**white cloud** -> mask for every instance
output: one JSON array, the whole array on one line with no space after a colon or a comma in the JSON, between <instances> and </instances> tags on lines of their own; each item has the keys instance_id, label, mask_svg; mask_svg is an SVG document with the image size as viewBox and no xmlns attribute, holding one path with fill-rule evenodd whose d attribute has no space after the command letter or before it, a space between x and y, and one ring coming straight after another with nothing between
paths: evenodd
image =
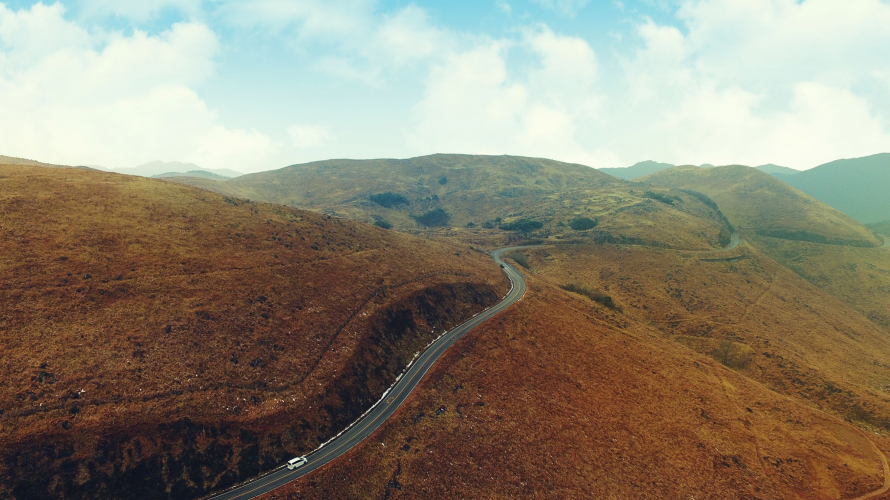
<instances>
[{"instance_id":1,"label":"white cloud","mask_svg":"<svg viewBox=\"0 0 890 500\"><path fill-rule=\"evenodd\" d=\"M531 0L546 9L555 11L568 16L573 16L585 6L590 0Z\"/></svg>"},{"instance_id":2,"label":"white cloud","mask_svg":"<svg viewBox=\"0 0 890 500\"><path fill-rule=\"evenodd\" d=\"M380 87L385 76L401 69L440 58L457 44L457 37L447 30L440 29L432 24L425 10L410 4L392 13L376 13L373 0L261 0L250 3L230 0L221 7L221 15L231 25L246 29L272 30L274 34L287 40L295 52L313 60L316 68L330 75L363 81Z\"/></svg>"},{"instance_id":3,"label":"white cloud","mask_svg":"<svg viewBox=\"0 0 890 500\"><path fill-rule=\"evenodd\" d=\"M432 70L428 78L424 99L415 106L415 127L405 135L417 153L446 152L465 152L489 154L520 154L551 157L581 162L610 157L607 153L595 155L578 144L576 137L579 127L592 118L599 106L599 98L593 87L598 71L594 52L584 41L577 38L557 36L544 26L525 32L522 39L515 43L492 41L461 53L453 54ZM516 51L538 62L537 66L517 75L511 75L507 63L509 51Z\"/></svg>"},{"instance_id":4,"label":"white cloud","mask_svg":"<svg viewBox=\"0 0 890 500\"><path fill-rule=\"evenodd\" d=\"M133 20L139 22L150 20L166 9L175 10L193 15L200 12L201 0L146 0L132 1L110 0L82 0L81 9L84 15L90 17L116 16Z\"/></svg>"},{"instance_id":5,"label":"white cloud","mask_svg":"<svg viewBox=\"0 0 890 500\"><path fill-rule=\"evenodd\" d=\"M328 144L333 141L333 137L328 128L320 125L295 125L288 128L287 132L296 147L301 148L310 148L322 146Z\"/></svg>"},{"instance_id":6,"label":"white cloud","mask_svg":"<svg viewBox=\"0 0 890 500\"><path fill-rule=\"evenodd\" d=\"M610 96L611 129L625 133L632 128L636 145L617 135L609 139L614 149L629 162L649 158L678 163L777 163L797 168L808 168L833 159L883 152L890 143L890 92L881 79L890 69L890 56L885 49L890 43L890 4L876 0L860 0L840 3L827 0L692 0L681 3L677 16L685 31L644 18L635 30L644 45L623 62L628 91Z\"/></svg>"},{"instance_id":7,"label":"white cloud","mask_svg":"<svg viewBox=\"0 0 890 500\"><path fill-rule=\"evenodd\" d=\"M277 147L270 139L259 133L225 128L217 116L190 87L206 80L213 73L213 59L219 50L216 35L204 25L193 23L177 24L155 37L136 31L128 37L118 33L91 34L63 18L64 10L58 5L48 7L37 4L28 10L13 11L0 7L0 38L3 58L7 61L0 76L0 109L17 120L0 120L0 150L4 154L66 164L99 164L114 167L129 167L157 157L173 158L209 167L224 167L250 170L265 167L264 161Z\"/></svg>"}]
</instances>

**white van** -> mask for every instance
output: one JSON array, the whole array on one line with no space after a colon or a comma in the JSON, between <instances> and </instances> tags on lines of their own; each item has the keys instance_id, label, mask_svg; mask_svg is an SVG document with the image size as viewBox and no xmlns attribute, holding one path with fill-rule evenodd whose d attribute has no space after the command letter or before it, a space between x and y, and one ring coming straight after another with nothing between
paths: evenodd
<instances>
[{"instance_id":1,"label":"white van","mask_svg":"<svg viewBox=\"0 0 890 500\"><path fill-rule=\"evenodd\" d=\"M305 456L297 457L292 459L288 461L287 465L288 469L292 470L302 466L306 464L307 460Z\"/></svg>"}]
</instances>

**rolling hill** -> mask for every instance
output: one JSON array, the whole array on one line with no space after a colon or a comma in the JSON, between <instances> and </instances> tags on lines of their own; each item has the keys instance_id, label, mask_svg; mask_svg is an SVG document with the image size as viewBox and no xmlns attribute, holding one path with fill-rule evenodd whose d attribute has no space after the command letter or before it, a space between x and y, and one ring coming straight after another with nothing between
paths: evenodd
<instances>
[{"instance_id":1,"label":"rolling hill","mask_svg":"<svg viewBox=\"0 0 890 500\"><path fill-rule=\"evenodd\" d=\"M785 180L788 184L841 211L862 223L875 223L890 219L890 193L890 153L882 153L865 157L833 161L802 172Z\"/></svg>"},{"instance_id":2,"label":"rolling hill","mask_svg":"<svg viewBox=\"0 0 890 500\"><path fill-rule=\"evenodd\" d=\"M496 302L509 284L487 255L445 242L432 243L415 237L300 210L235 199L167 181L84 170L0 165L0 374L0 497L17 499L158 498L193 498L252 476L311 449L338 432L374 402L416 352L438 333Z\"/></svg>"},{"instance_id":3,"label":"rolling hill","mask_svg":"<svg viewBox=\"0 0 890 500\"><path fill-rule=\"evenodd\" d=\"M830 499L852 498L878 490L886 482L881 457L890 456L890 330L881 331L890 283L890 250L879 248L870 231L837 211L749 167L680 167L651 174L643 183L627 183L582 166L526 158L438 155L413 159L321 162L223 181L183 177L161 180L71 169L0 165L0 366L7 384L0 392L0 495L15 498L192 498L248 478L318 445L374 401L414 353L436 334L498 300L508 283L488 256L472 248L530 239L550 244L507 255L527 276L529 291L521 301L455 343L397 414L369 439L330 465L264 498L512 498L553 497ZM749 244L718 252L725 218L742 230ZM380 221L374 215L426 238L346 220ZM416 221L437 208L449 215L443 227ZM597 222L594 228L571 227L581 215ZM542 223L525 232L514 229L524 221Z\"/></svg>"},{"instance_id":4,"label":"rolling hill","mask_svg":"<svg viewBox=\"0 0 890 500\"><path fill-rule=\"evenodd\" d=\"M642 183L653 186L688 189L702 192L711 197L733 224L744 232L793 240L871 246L879 244L869 230L843 213L793 188L765 173L753 168L742 166L727 166L703 169L691 166L683 166L658 172L638 179Z\"/></svg>"},{"instance_id":5,"label":"rolling hill","mask_svg":"<svg viewBox=\"0 0 890 500\"><path fill-rule=\"evenodd\" d=\"M694 197L681 192L655 193L637 188L589 167L541 159L505 156L433 155L403 160L334 160L292 166L277 170L248 175L222 182L184 177L169 179L228 195L320 211L324 213L410 232L449 237L490 248L517 240L540 239L556 240L591 238L601 241L645 241L671 247L705 249L720 247L728 236L723 223L715 212ZM688 231L670 231L675 219L681 219ZM579 219L589 219L588 226L572 224Z\"/></svg>"},{"instance_id":6,"label":"rolling hill","mask_svg":"<svg viewBox=\"0 0 890 500\"><path fill-rule=\"evenodd\" d=\"M693 167L680 167L651 175L641 180L658 186L683 187L703 192L712 197L731 222L740 228L744 237L771 257L872 320L879 327L890 333L890 301L887 292L890 288L890 267L886 249L879 248L884 242L874 236L870 230L839 211L755 169L737 165L704 170Z\"/></svg>"}]
</instances>

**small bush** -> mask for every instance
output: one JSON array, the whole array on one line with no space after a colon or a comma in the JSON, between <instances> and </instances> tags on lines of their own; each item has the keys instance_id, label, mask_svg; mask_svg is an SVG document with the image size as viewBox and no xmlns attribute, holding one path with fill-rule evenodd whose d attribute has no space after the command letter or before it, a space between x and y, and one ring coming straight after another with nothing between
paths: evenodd
<instances>
[{"instance_id":1,"label":"small bush","mask_svg":"<svg viewBox=\"0 0 890 500\"><path fill-rule=\"evenodd\" d=\"M585 296L602 305L611 309L621 311L621 308L615 304L612 298L601 291L597 290L592 290L577 284L567 284L559 287L565 290L574 293Z\"/></svg>"},{"instance_id":2,"label":"small bush","mask_svg":"<svg viewBox=\"0 0 890 500\"><path fill-rule=\"evenodd\" d=\"M585 217L577 217L569 222L569 225L573 230L580 231L592 229L598 225L598 219L592 219Z\"/></svg>"},{"instance_id":3,"label":"small bush","mask_svg":"<svg viewBox=\"0 0 890 500\"><path fill-rule=\"evenodd\" d=\"M467 228L473 228L477 225L473 222L468 222L466 225Z\"/></svg>"},{"instance_id":4,"label":"small bush","mask_svg":"<svg viewBox=\"0 0 890 500\"><path fill-rule=\"evenodd\" d=\"M670 205L674 205L674 201L682 201L681 198L674 196L670 196L655 192L651 191L646 191L644 194L645 197Z\"/></svg>"},{"instance_id":5,"label":"small bush","mask_svg":"<svg viewBox=\"0 0 890 500\"><path fill-rule=\"evenodd\" d=\"M438 227L447 225L450 217L444 209L440 208L436 208L420 216L412 217L419 223L428 227Z\"/></svg>"},{"instance_id":6,"label":"small bush","mask_svg":"<svg viewBox=\"0 0 890 500\"><path fill-rule=\"evenodd\" d=\"M504 255L513 260L522 267L526 269L530 269L530 264L529 264L527 256L523 253L519 251L514 250Z\"/></svg>"},{"instance_id":7,"label":"small bush","mask_svg":"<svg viewBox=\"0 0 890 500\"><path fill-rule=\"evenodd\" d=\"M380 227L384 229L390 229L394 226L390 223L384 219L379 219L374 222L374 226Z\"/></svg>"},{"instance_id":8,"label":"small bush","mask_svg":"<svg viewBox=\"0 0 890 500\"><path fill-rule=\"evenodd\" d=\"M543 227L543 222L525 219L521 219L511 223L501 225L501 229L506 230L527 233L539 229Z\"/></svg>"},{"instance_id":9,"label":"small bush","mask_svg":"<svg viewBox=\"0 0 890 500\"><path fill-rule=\"evenodd\" d=\"M409 200L402 195L389 192L374 194L369 197L370 201L386 208L391 208L398 205L409 205Z\"/></svg>"},{"instance_id":10,"label":"small bush","mask_svg":"<svg viewBox=\"0 0 890 500\"><path fill-rule=\"evenodd\" d=\"M444 185L447 184L448 180L446 176L444 176L440 178L438 182L440 185Z\"/></svg>"},{"instance_id":11,"label":"small bush","mask_svg":"<svg viewBox=\"0 0 890 500\"><path fill-rule=\"evenodd\" d=\"M731 368L740 369L747 367L750 362L750 355L736 343L730 340L725 338L720 343L711 353L714 358L726 366Z\"/></svg>"}]
</instances>

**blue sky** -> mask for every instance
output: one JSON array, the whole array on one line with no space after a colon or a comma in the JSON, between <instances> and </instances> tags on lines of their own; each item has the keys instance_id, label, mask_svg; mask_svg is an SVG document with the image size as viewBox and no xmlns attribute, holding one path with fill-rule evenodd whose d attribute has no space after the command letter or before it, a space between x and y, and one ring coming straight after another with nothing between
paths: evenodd
<instances>
[{"instance_id":1,"label":"blue sky","mask_svg":"<svg viewBox=\"0 0 890 500\"><path fill-rule=\"evenodd\" d=\"M146 0L139 2L85 0L54 3L0 1L0 154L52 162L126 168L157 159L194 162L203 167L251 172L327 158L409 157L439 152L540 156L598 167L626 166L645 159L676 163L777 164L804 169L839 158L890 151L890 0L673 0L605 1L573 0L420 1L328 0Z\"/></svg>"}]
</instances>

